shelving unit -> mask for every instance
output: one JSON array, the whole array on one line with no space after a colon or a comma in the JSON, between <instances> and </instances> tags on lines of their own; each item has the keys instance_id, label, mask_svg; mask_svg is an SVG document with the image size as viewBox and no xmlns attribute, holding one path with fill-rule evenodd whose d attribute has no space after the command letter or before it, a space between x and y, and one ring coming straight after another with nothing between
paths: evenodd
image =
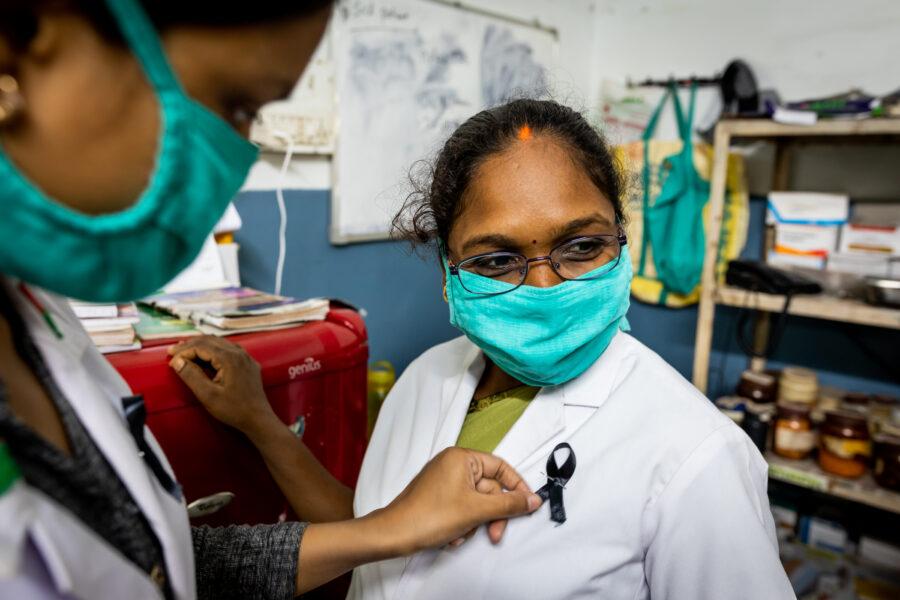
<instances>
[{"instance_id":1,"label":"shelving unit","mask_svg":"<svg viewBox=\"0 0 900 600\"><path fill-rule=\"evenodd\" d=\"M783 458L771 452L765 452L765 458L769 465L769 476L773 479L831 495L895 513L900 515L900 494L877 486L871 474L867 473L859 479L848 479L828 474L821 470L813 459L792 460Z\"/></svg>"},{"instance_id":2,"label":"shelving unit","mask_svg":"<svg viewBox=\"0 0 900 600\"><path fill-rule=\"evenodd\" d=\"M773 189L782 190L788 186L789 160L788 146L799 141L838 141L865 135L871 140L900 141L900 119L870 119L862 120L821 121L812 126L785 125L766 120L723 120L715 127L714 158L708 213L707 237L697 326L693 374L693 384L706 394L707 388L715 309L716 305L749 308L761 311L756 323L754 342L756 348L766 348L769 331L769 314L782 312L786 297L748 291L721 284L717 281L716 265L725 198L728 152L733 138L769 139L776 143L776 156ZM769 478L895 513L900 515L900 494L878 487L869 473L857 480L844 479L824 473L812 459L798 461L784 459L768 451ZM900 330L900 310L873 306L860 301L823 295L799 295L792 298L787 314ZM766 360L755 358L750 361L751 369L762 370ZM766 246L772 245L768 238Z\"/></svg>"},{"instance_id":3,"label":"shelving unit","mask_svg":"<svg viewBox=\"0 0 900 600\"><path fill-rule=\"evenodd\" d=\"M787 314L895 329L900 329L900 310L873 306L860 301L829 296L794 296ZM716 304L775 312L780 312L784 304L784 296L765 294L727 286L718 286L714 298Z\"/></svg>"},{"instance_id":4,"label":"shelving unit","mask_svg":"<svg viewBox=\"0 0 900 600\"><path fill-rule=\"evenodd\" d=\"M784 305L785 297L751 292L720 285L717 280L716 263L725 200L728 152L733 138L767 139L776 142L776 158L773 189L785 189L788 182L789 158L786 147L799 140L836 140L866 136L875 139L887 137L892 140L900 140L900 119L883 118L862 120L823 120L812 126L786 125L763 119L725 120L719 122L715 128L714 159L708 213L709 218L696 337L693 371L693 384L705 394L707 388L715 309L716 304L759 309L766 312L757 322L755 341L758 347L764 347L768 334L768 312L780 312ZM816 296L794 296L788 314L897 329L900 329L900 310L870 306L862 302L820 295ZM751 368L762 369L765 363L763 359L752 359Z\"/></svg>"}]
</instances>

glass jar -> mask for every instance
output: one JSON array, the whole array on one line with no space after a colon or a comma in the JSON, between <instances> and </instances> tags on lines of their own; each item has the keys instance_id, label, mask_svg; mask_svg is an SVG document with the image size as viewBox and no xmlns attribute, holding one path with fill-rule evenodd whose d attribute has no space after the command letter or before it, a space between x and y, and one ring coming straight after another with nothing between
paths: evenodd
<instances>
[{"instance_id":1,"label":"glass jar","mask_svg":"<svg viewBox=\"0 0 900 600\"><path fill-rule=\"evenodd\" d=\"M871 455L871 441L865 415L853 410L838 410L827 412L820 434L818 458L820 467L826 472L844 477L855 478L862 476Z\"/></svg>"},{"instance_id":2,"label":"glass jar","mask_svg":"<svg viewBox=\"0 0 900 600\"><path fill-rule=\"evenodd\" d=\"M842 408L845 409L858 411L864 414L868 414L869 410L869 395L862 392L850 392L845 395L842 404Z\"/></svg>"},{"instance_id":3,"label":"glass jar","mask_svg":"<svg viewBox=\"0 0 900 600\"><path fill-rule=\"evenodd\" d=\"M874 419L890 421L895 407L900 406L900 400L894 396L886 394L872 394L869 399L870 416Z\"/></svg>"},{"instance_id":4,"label":"glass jar","mask_svg":"<svg viewBox=\"0 0 900 600\"><path fill-rule=\"evenodd\" d=\"M778 388L778 402L793 402L807 404L811 404L815 403L818 397L818 382L816 373L812 370L800 367L787 367L781 373Z\"/></svg>"},{"instance_id":5,"label":"glass jar","mask_svg":"<svg viewBox=\"0 0 900 600\"><path fill-rule=\"evenodd\" d=\"M762 404L748 401L745 408L745 412L741 427L749 436L760 452L765 452L768 439L769 425L772 420L774 411L771 404Z\"/></svg>"},{"instance_id":6,"label":"glass jar","mask_svg":"<svg viewBox=\"0 0 900 600\"><path fill-rule=\"evenodd\" d=\"M780 403L778 407L777 417L775 422L774 445L775 453L786 458L797 459L806 458L814 448L816 440L810 417L810 408L804 404L792 403Z\"/></svg>"},{"instance_id":7,"label":"glass jar","mask_svg":"<svg viewBox=\"0 0 900 600\"><path fill-rule=\"evenodd\" d=\"M747 398L759 403L767 403L774 402L776 398L777 382L776 378L769 373L746 370L741 375L740 380L736 389L736 395Z\"/></svg>"},{"instance_id":8,"label":"glass jar","mask_svg":"<svg viewBox=\"0 0 900 600\"><path fill-rule=\"evenodd\" d=\"M900 491L900 437L884 434L880 434L874 437L874 450L875 460L873 472L876 483L881 486L891 490Z\"/></svg>"}]
</instances>

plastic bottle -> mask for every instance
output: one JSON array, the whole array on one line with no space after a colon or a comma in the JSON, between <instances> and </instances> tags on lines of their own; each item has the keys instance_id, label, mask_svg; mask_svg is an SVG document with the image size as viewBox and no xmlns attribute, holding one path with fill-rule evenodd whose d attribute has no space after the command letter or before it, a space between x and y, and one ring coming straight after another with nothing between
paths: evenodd
<instances>
[{"instance_id":1,"label":"plastic bottle","mask_svg":"<svg viewBox=\"0 0 900 600\"><path fill-rule=\"evenodd\" d=\"M388 361L377 361L371 365L368 371L368 393L367 414L368 418L367 427L367 440L371 437L379 411L387 395L395 383L395 372L393 367Z\"/></svg>"}]
</instances>

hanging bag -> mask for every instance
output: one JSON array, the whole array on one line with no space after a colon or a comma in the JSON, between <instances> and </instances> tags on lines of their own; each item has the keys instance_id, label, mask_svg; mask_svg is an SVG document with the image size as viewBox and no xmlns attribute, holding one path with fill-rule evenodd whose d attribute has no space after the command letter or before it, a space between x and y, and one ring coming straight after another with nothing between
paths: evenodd
<instances>
[{"instance_id":1,"label":"hanging bag","mask_svg":"<svg viewBox=\"0 0 900 600\"><path fill-rule=\"evenodd\" d=\"M692 86L688 114L684 113L676 86L671 83L653 113L641 141L619 147L619 156L633 180L627 194L629 249L635 270L631 293L640 301L677 307L698 303L706 239L706 211L710 190L709 180L712 169L712 147L704 143L693 143L691 137L697 85ZM717 266L717 274L722 277L728 261L738 256L744 247L749 217L749 201L743 156L736 154L729 154L726 201ZM679 141L660 141L653 138L661 114L671 99L673 105L679 137Z\"/></svg>"}]
</instances>

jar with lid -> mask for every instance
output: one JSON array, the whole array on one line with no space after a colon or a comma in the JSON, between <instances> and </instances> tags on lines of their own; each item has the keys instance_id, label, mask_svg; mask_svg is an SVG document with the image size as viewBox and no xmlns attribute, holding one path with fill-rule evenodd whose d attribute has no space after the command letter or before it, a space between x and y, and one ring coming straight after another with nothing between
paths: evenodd
<instances>
[{"instance_id":1,"label":"jar with lid","mask_svg":"<svg viewBox=\"0 0 900 600\"><path fill-rule=\"evenodd\" d=\"M806 404L814 404L818 396L818 382L816 373L812 370L800 367L788 367L783 370L780 377L778 388L778 402L794 402Z\"/></svg>"},{"instance_id":2,"label":"jar with lid","mask_svg":"<svg viewBox=\"0 0 900 600\"><path fill-rule=\"evenodd\" d=\"M786 458L797 459L806 458L815 447L816 439L810 418L810 407L804 404L784 402L778 405L778 410L775 422L774 445L775 453Z\"/></svg>"},{"instance_id":3,"label":"jar with lid","mask_svg":"<svg viewBox=\"0 0 900 600\"><path fill-rule=\"evenodd\" d=\"M776 399L777 382L775 377L768 373L749 370L745 370L741 375L736 391L737 396L744 397L759 403L765 403L774 402Z\"/></svg>"},{"instance_id":4,"label":"jar with lid","mask_svg":"<svg viewBox=\"0 0 900 600\"><path fill-rule=\"evenodd\" d=\"M876 483L881 486L891 490L900 491L900 437L884 434L874 436L874 451L875 459L873 472Z\"/></svg>"},{"instance_id":5,"label":"jar with lid","mask_svg":"<svg viewBox=\"0 0 900 600\"><path fill-rule=\"evenodd\" d=\"M894 396L886 394L872 394L869 398L869 404L870 414L873 419L891 421L894 408L900 406L900 399Z\"/></svg>"},{"instance_id":6,"label":"jar with lid","mask_svg":"<svg viewBox=\"0 0 900 600\"><path fill-rule=\"evenodd\" d=\"M827 411L820 433L818 458L820 467L825 471L842 477L855 478L862 476L871 455L871 442L865 414L852 410Z\"/></svg>"},{"instance_id":7,"label":"jar with lid","mask_svg":"<svg viewBox=\"0 0 900 600\"><path fill-rule=\"evenodd\" d=\"M844 409L857 411L867 415L869 411L869 394L862 392L849 392L843 397L842 408Z\"/></svg>"}]
</instances>

